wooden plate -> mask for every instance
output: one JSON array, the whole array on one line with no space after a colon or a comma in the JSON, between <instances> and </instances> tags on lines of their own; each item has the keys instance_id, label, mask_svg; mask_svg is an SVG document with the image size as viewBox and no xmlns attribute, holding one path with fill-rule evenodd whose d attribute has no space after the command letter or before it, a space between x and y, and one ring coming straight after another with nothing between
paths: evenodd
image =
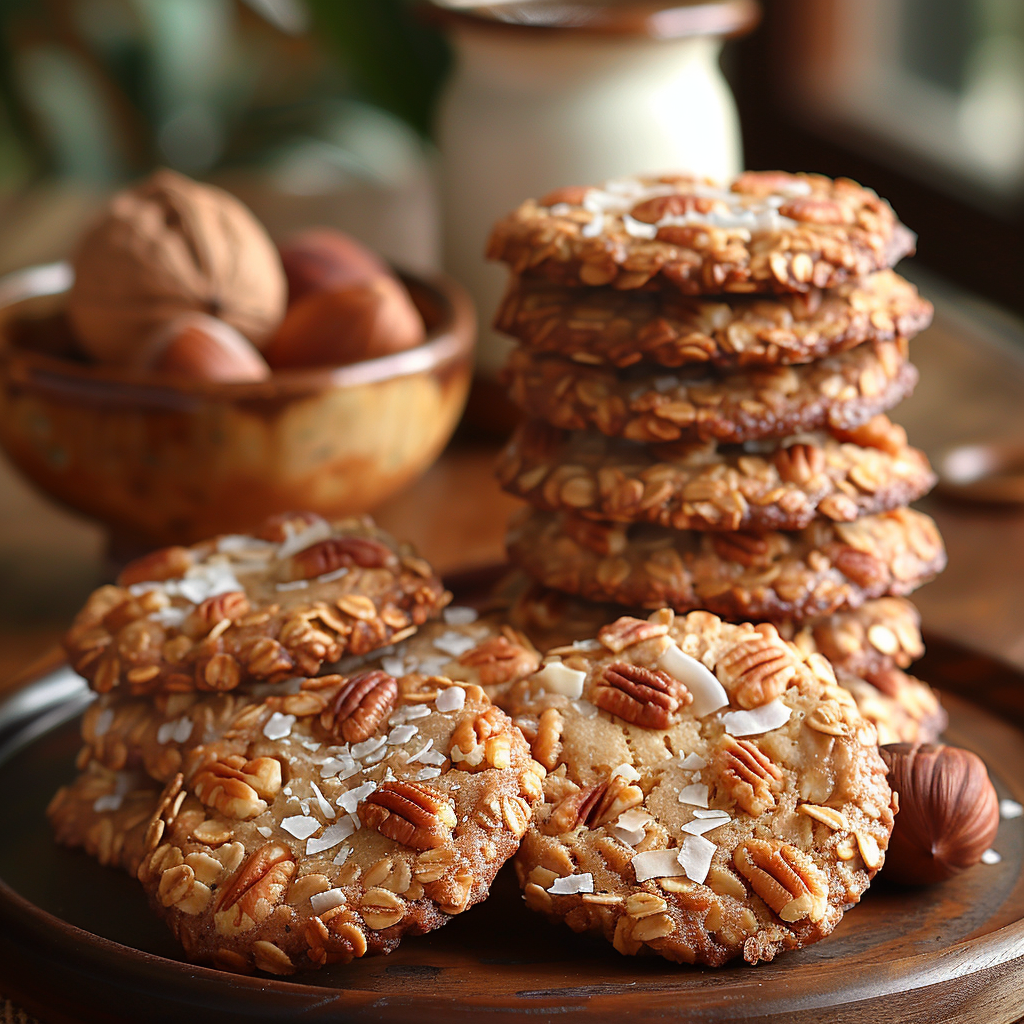
<instances>
[{"instance_id":1,"label":"wooden plate","mask_svg":"<svg viewBox=\"0 0 1024 1024\"><path fill-rule=\"evenodd\" d=\"M948 1021L1002 1024L1024 1015L1024 818L1002 820L995 845L1002 862L976 867L943 885L915 891L878 881L828 940L758 967L736 964L717 970L674 966L655 958L623 958L602 941L551 926L524 907L510 869L501 872L490 899L427 937L406 940L396 953L306 975L306 982L231 975L184 963L167 929L150 914L137 882L53 843L43 810L54 790L73 775L81 700L73 700L0 741L0 784L5 795L0 864L0 989L47 1021L218 1021L349 1021L496 1022L551 1019L610 1022L666 1020L704 1021ZM919 673L942 688L951 720L948 739L983 755L1001 796L1024 801L1024 675L932 637Z\"/></svg>"}]
</instances>

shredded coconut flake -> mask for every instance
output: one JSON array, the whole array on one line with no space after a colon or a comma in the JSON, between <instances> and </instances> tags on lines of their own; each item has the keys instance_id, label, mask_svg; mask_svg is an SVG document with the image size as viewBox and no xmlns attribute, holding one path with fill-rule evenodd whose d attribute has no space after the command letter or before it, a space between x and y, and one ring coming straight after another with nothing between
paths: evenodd
<instances>
[{"instance_id":1,"label":"shredded coconut flake","mask_svg":"<svg viewBox=\"0 0 1024 1024\"><path fill-rule=\"evenodd\" d=\"M350 847L344 846L333 859L332 863L336 865L341 865L345 863L352 851Z\"/></svg>"},{"instance_id":2,"label":"shredded coconut flake","mask_svg":"<svg viewBox=\"0 0 1024 1024\"><path fill-rule=\"evenodd\" d=\"M317 543L330 538L332 533L331 525L325 520L319 519L304 529L297 532L280 544L277 551L278 558L286 559L300 552Z\"/></svg>"},{"instance_id":3,"label":"shredded coconut flake","mask_svg":"<svg viewBox=\"0 0 1024 1024\"><path fill-rule=\"evenodd\" d=\"M324 796L322 792L315 782L311 781L311 787L316 798L319 809L322 815L328 819L332 819L336 816L334 809L330 803Z\"/></svg>"},{"instance_id":4,"label":"shredded coconut flake","mask_svg":"<svg viewBox=\"0 0 1024 1024\"><path fill-rule=\"evenodd\" d=\"M179 744L187 741L191 735L193 726L191 719L186 716L170 722L163 723L159 728L157 734L157 739L160 744L165 744L172 740Z\"/></svg>"},{"instance_id":5,"label":"shredded coconut flake","mask_svg":"<svg viewBox=\"0 0 1024 1024\"><path fill-rule=\"evenodd\" d=\"M981 859L982 863L989 865L994 865L1000 863L1003 857L995 850L990 848L983 852Z\"/></svg>"},{"instance_id":6,"label":"shredded coconut flake","mask_svg":"<svg viewBox=\"0 0 1024 1024\"><path fill-rule=\"evenodd\" d=\"M475 609L464 606L454 606L444 609L443 614L444 621L450 625L468 625L476 621L478 617L478 613Z\"/></svg>"},{"instance_id":7,"label":"shredded coconut flake","mask_svg":"<svg viewBox=\"0 0 1024 1024\"><path fill-rule=\"evenodd\" d=\"M437 767L428 766L421 769L411 777L413 781L426 781L441 776L441 769Z\"/></svg>"},{"instance_id":8,"label":"shredded coconut flake","mask_svg":"<svg viewBox=\"0 0 1024 1024\"><path fill-rule=\"evenodd\" d=\"M368 781L340 795L336 801L336 805L349 814L354 814L359 804L375 791L377 783L372 781Z\"/></svg>"},{"instance_id":9,"label":"shredded coconut flake","mask_svg":"<svg viewBox=\"0 0 1024 1024\"><path fill-rule=\"evenodd\" d=\"M640 773L629 763L624 763L613 769L611 776L613 778L617 776L624 778L627 782L633 782L638 781L641 777Z\"/></svg>"},{"instance_id":10,"label":"shredded coconut flake","mask_svg":"<svg viewBox=\"0 0 1024 1024\"><path fill-rule=\"evenodd\" d=\"M387 737L387 745L401 745L406 743L414 737L419 731L417 726L410 724L402 724L393 728Z\"/></svg>"},{"instance_id":11,"label":"shredded coconut flake","mask_svg":"<svg viewBox=\"0 0 1024 1024\"><path fill-rule=\"evenodd\" d=\"M322 574L316 577L316 582L321 583L331 582L341 578L348 574L349 570L348 567L341 567L330 572Z\"/></svg>"},{"instance_id":12,"label":"shredded coconut flake","mask_svg":"<svg viewBox=\"0 0 1024 1024\"><path fill-rule=\"evenodd\" d=\"M677 858L678 850L652 850L636 854L631 858L638 884L653 878L668 877L676 877L685 874L685 870Z\"/></svg>"},{"instance_id":13,"label":"shredded coconut flake","mask_svg":"<svg viewBox=\"0 0 1024 1024\"><path fill-rule=\"evenodd\" d=\"M400 678L405 673L404 659L400 657L386 657L381 660L381 666L384 672L393 677Z\"/></svg>"},{"instance_id":14,"label":"shredded coconut flake","mask_svg":"<svg viewBox=\"0 0 1024 1024\"><path fill-rule=\"evenodd\" d=\"M585 699L573 700L572 705L577 712L584 718L589 719L596 717L599 713L598 707Z\"/></svg>"},{"instance_id":15,"label":"shredded coconut flake","mask_svg":"<svg viewBox=\"0 0 1024 1024\"><path fill-rule=\"evenodd\" d=\"M326 828L319 838L308 838L305 851L307 855L314 855L333 848L353 834L354 830L350 818L346 817L330 825Z\"/></svg>"},{"instance_id":16,"label":"shredded coconut flake","mask_svg":"<svg viewBox=\"0 0 1024 1024\"><path fill-rule=\"evenodd\" d=\"M700 836L694 835L686 835L677 854L678 862L689 879L700 884L704 883L715 852L717 848L716 844Z\"/></svg>"},{"instance_id":17,"label":"shredded coconut flake","mask_svg":"<svg viewBox=\"0 0 1024 1024\"><path fill-rule=\"evenodd\" d=\"M1010 799L1002 799L999 804L999 808L1000 816L1004 819L1014 819L1020 817L1024 814L1024 807L1017 801Z\"/></svg>"},{"instance_id":18,"label":"shredded coconut flake","mask_svg":"<svg viewBox=\"0 0 1024 1024\"><path fill-rule=\"evenodd\" d=\"M359 771L359 767L351 757L328 757L321 766L320 775L322 779L337 777L346 778Z\"/></svg>"},{"instance_id":19,"label":"shredded coconut flake","mask_svg":"<svg viewBox=\"0 0 1024 1024\"><path fill-rule=\"evenodd\" d=\"M455 631L448 631L433 640L433 646L453 658L457 658L477 646L477 641L471 637Z\"/></svg>"},{"instance_id":20,"label":"shredded coconut flake","mask_svg":"<svg viewBox=\"0 0 1024 1024\"><path fill-rule=\"evenodd\" d=\"M682 831L690 835L699 836L714 829L722 826L732 820L728 815L723 813L722 815L696 817L691 821L682 826Z\"/></svg>"},{"instance_id":21,"label":"shredded coconut flake","mask_svg":"<svg viewBox=\"0 0 1024 1024\"><path fill-rule=\"evenodd\" d=\"M700 770L707 766L706 760L694 753L690 753L680 761L680 768L687 770Z\"/></svg>"},{"instance_id":22,"label":"shredded coconut flake","mask_svg":"<svg viewBox=\"0 0 1024 1024\"><path fill-rule=\"evenodd\" d=\"M591 638L573 641L572 648L576 650L589 651L599 650L603 646L598 640Z\"/></svg>"},{"instance_id":23,"label":"shredded coconut flake","mask_svg":"<svg viewBox=\"0 0 1024 1024\"><path fill-rule=\"evenodd\" d=\"M660 657L658 667L685 685L694 698L688 709L696 717L701 718L729 704L726 690L709 669L696 659L684 653L676 644L671 644Z\"/></svg>"},{"instance_id":24,"label":"shredded coconut flake","mask_svg":"<svg viewBox=\"0 0 1024 1024\"><path fill-rule=\"evenodd\" d=\"M93 804L93 810L96 812L116 811L120 808L123 801L123 794L115 792L115 793L102 795L95 800Z\"/></svg>"},{"instance_id":25,"label":"shredded coconut flake","mask_svg":"<svg viewBox=\"0 0 1024 1024\"><path fill-rule=\"evenodd\" d=\"M315 818L301 814L284 818L281 823L281 828L297 839L303 840L307 839L321 827L321 823Z\"/></svg>"},{"instance_id":26,"label":"shredded coconut flake","mask_svg":"<svg viewBox=\"0 0 1024 1024\"><path fill-rule=\"evenodd\" d=\"M431 713L430 708L425 704L414 704L404 706L395 711L389 718L389 725L394 726L413 721L429 716Z\"/></svg>"},{"instance_id":27,"label":"shredded coconut flake","mask_svg":"<svg viewBox=\"0 0 1024 1024\"><path fill-rule=\"evenodd\" d=\"M708 804L708 788L706 785L697 783L682 787L678 796L678 802L684 804L688 804L703 808L707 808Z\"/></svg>"},{"instance_id":28,"label":"shredded coconut flake","mask_svg":"<svg viewBox=\"0 0 1024 1024\"><path fill-rule=\"evenodd\" d=\"M341 888L333 888L326 891L313 895L310 899L310 903L314 913L320 915L345 903L346 899L344 892Z\"/></svg>"},{"instance_id":29,"label":"shredded coconut flake","mask_svg":"<svg viewBox=\"0 0 1024 1024\"><path fill-rule=\"evenodd\" d=\"M264 838L268 838L272 835L273 829L267 826L257 826L256 831Z\"/></svg>"},{"instance_id":30,"label":"shredded coconut flake","mask_svg":"<svg viewBox=\"0 0 1024 1024\"><path fill-rule=\"evenodd\" d=\"M167 628L178 628L184 623L190 609L178 606L169 605L150 614L150 619Z\"/></svg>"},{"instance_id":31,"label":"shredded coconut flake","mask_svg":"<svg viewBox=\"0 0 1024 1024\"><path fill-rule=\"evenodd\" d=\"M555 895L568 895L582 893L594 893L593 877L591 873L580 873L556 879L547 891Z\"/></svg>"},{"instance_id":32,"label":"shredded coconut flake","mask_svg":"<svg viewBox=\"0 0 1024 1024\"><path fill-rule=\"evenodd\" d=\"M465 703L465 690L459 686L453 686L441 691L435 701L435 705L438 711L445 712L451 712L461 709Z\"/></svg>"},{"instance_id":33,"label":"shredded coconut flake","mask_svg":"<svg viewBox=\"0 0 1024 1024\"><path fill-rule=\"evenodd\" d=\"M278 740L290 735L291 730L296 720L296 716L275 711L270 717L263 728L263 732L264 736L271 740Z\"/></svg>"},{"instance_id":34,"label":"shredded coconut flake","mask_svg":"<svg viewBox=\"0 0 1024 1024\"><path fill-rule=\"evenodd\" d=\"M726 732L734 736L758 735L779 728L787 722L791 715L791 709L777 698L767 704L752 710L744 710L729 712L722 715L722 723Z\"/></svg>"},{"instance_id":35,"label":"shredded coconut flake","mask_svg":"<svg viewBox=\"0 0 1024 1024\"><path fill-rule=\"evenodd\" d=\"M559 660L547 662L532 678L547 692L561 694L572 699L579 699L582 695L584 682L586 678L586 672L571 669Z\"/></svg>"},{"instance_id":36,"label":"shredded coconut flake","mask_svg":"<svg viewBox=\"0 0 1024 1024\"><path fill-rule=\"evenodd\" d=\"M656 237L658 229L656 225L637 220L628 214L623 215L623 223L626 231L630 236L650 240Z\"/></svg>"},{"instance_id":37,"label":"shredded coconut flake","mask_svg":"<svg viewBox=\"0 0 1024 1024\"><path fill-rule=\"evenodd\" d=\"M383 736L376 736L355 744L351 748L352 756L361 760L371 753L384 746L387 739Z\"/></svg>"}]
</instances>

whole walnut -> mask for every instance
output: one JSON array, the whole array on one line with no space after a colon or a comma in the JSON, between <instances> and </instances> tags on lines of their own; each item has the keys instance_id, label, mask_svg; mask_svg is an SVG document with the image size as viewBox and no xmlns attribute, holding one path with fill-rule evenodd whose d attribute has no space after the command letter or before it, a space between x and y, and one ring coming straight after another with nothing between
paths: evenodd
<instances>
[{"instance_id":1,"label":"whole walnut","mask_svg":"<svg viewBox=\"0 0 1024 1024\"><path fill-rule=\"evenodd\" d=\"M75 280L68 299L67 314L84 350L99 361L129 364L137 347L163 322L185 312L205 312L227 322L260 348L270 340L282 319L286 303L286 281L277 250L259 222L241 202L223 190L193 181L170 170L158 170L143 182L114 196L96 223L84 234L74 258Z\"/></svg>"}]
</instances>

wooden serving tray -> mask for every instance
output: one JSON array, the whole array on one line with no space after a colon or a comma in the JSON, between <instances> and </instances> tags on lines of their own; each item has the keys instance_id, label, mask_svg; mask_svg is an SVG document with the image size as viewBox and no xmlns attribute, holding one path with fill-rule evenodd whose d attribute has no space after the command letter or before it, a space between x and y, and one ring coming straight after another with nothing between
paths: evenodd
<instances>
[{"instance_id":1,"label":"wooden serving tray","mask_svg":"<svg viewBox=\"0 0 1024 1024\"><path fill-rule=\"evenodd\" d=\"M656 958L619 956L606 942L553 926L525 908L510 867L500 872L490 899L429 936L406 939L394 954L334 967L292 980L232 975L185 963L166 926L151 916L138 883L118 871L102 868L83 853L59 848L53 842L43 809L58 786L73 777L79 716L87 698L80 696L4 735L5 720L0 712L0 781L4 802L0 867L0 989L47 1022L293 1021L458 1022L549 1020L600 1022L648 1021L875 1022L953 1021L1004 1024L1024 1015L1024 817L1002 821L994 847L1003 857L996 866L979 865L953 880L927 889L907 889L878 880L828 940L754 968L738 962L717 970L673 965ZM1001 795L1024 803L1024 674L933 637L917 672L940 688L951 719L947 739L982 755ZM21 714L53 685L53 677L44 677L19 695Z\"/></svg>"}]
</instances>

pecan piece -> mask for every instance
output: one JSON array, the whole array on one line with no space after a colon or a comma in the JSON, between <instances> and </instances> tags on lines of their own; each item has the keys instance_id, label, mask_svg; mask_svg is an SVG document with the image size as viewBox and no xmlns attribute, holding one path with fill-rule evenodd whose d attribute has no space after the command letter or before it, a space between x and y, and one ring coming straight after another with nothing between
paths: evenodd
<instances>
[{"instance_id":1,"label":"pecan piece","mask_svg":"<svg viewBox=\"0 0 1024 1024\"><path fill-rule=\"evenodd\" d=\"M256 534L257 538L273 543L281 543L300 533L316 523L325 521L320 516L312 512L304 511L302 512L286 512L273 515L266 519Z\"/></svg>"},{"instance_id":2,"label":"pecan piece","mask_svg":"<svg viewBox=\"0 0 1024 1024\"><path fill-rule=\"evenodd\" d=\"M736 531L722 534L716 534L711 537L711 544L718 556L724 560L737 562L745 567L766 566L771 558L770 545L766 539L758 535Z\"/></svg>"},{"instance_id":3,"label":"pecan piece","mask_svg":"<svg viewBox=\"0 0 1024 1024\"><path fill-rule=\"evenodd\" d=\"M630 215L636 220L651 224L655 224L666 216L682 216L691 211L707 214L714 206L714 200L692 194L674 193L666 196L659 196L643 201L633 208Z\"/></svg>"},{"instance_id":4,"label":"pecan piece","mask_svg":"<svg viewBox=\"0 0 1024 1024\"><path fill-rule=\"evenodd\" d=\"M811 479L821 473L825 467L825 456L822 448L813 444L801 443L778 449L772 459L783 481L800 486L806 485Z\"/></svg>"},{"instance_id":5,"label":"pecan piece","mask_svg":"<svg viewBox=\"0 0 1024 1024\"><path fill-rule=\"evenodd\" d=\"M753 817L758 817L776 804L775 795L782 791L783 772L768 756L749 740L735 738L725 733L719 742L714 762L714 770L736 804Z\"/></svg>"},{"instance_id":6,"label":"pecan piece","mask_svg":"<svg viewBox=\"0 0 1024 1024\"><path fill-rule=\"evenodd\" d=\"M322 728L331 738L339 742L356 743L363 741L373 734L392 709L398 694L398 684L394 678L381 670L371 670L352 677L341 686L330 705L321 713L319 721Z\"/></svg>"},{"instance_id":7,"label":"pecan piece","mask_svg":"<svg viewBox=\"0 0 1024 1024\"><path fill-rule=\"evenodd\" d=\"M768 703L782 694L797 673L799 660L786 642L782 640L774 626L763 624L756 627L758 635L741 641L727 651L716 663L716 671L734 703L745 709L755 708Z\"/></svg>"},{"instance_id":8,"label":"pecan piece","mask_svg":"<svg viewBox=\"0 0 1024 1024\"><path fill-rule=\"evenodd\" d=\"M841 573L858 585L866 589L874 589L879 585L887 581L889 577L888 569L884 562L870 553L858 550L849 546L843 546L834 559L834 564Z\"/></svg>"},{"instance_id":9,"label":"pecan piece","mask_svg":"<svg viewBox=\"0 0 1024 1024\"><path fill-rule=\"evenodd\" d=\"M540 656L528 641L506 625L501 635L489 638L458 658L458 663L467 668L476 669L481 685L492 685L519 680L536 671L540 663Z\"/></svg>"},{"instance_id":10,"label":"pecan piece","mask_svg":"<svg viewBox=\"0 0 1024 1024\"><path fill-rule=\"evenodd\" d=\"M597 706L633 724L655 729L667 729L679 720L678 712L693 701L693 697L684 684L660 670L642 667L623 662L617 662L604 669L601 679L594 689L592 699Z\"/></svg>"},{"instance_id":11,"label":"pecan piece","mask_svg":"<svg viewBox=\"0 0 1024 1024\"><path fill-rule=\"evenodd\" d=\"M601 644L614 653L619 653L627 647L637 644L651 638L667 634L669 627L669 620L654 622L623 615L614 622L604 626L599 630L597 638Z\"/></svg>"},{"instance_id":12,"label":"pecan piece","mask_svg":"<svg viewBox=\"0 0 1024 1024\"><path fill-rule=\"evenodd\" d=\"M426 850L442 846L447 842L456 823L455 814L444 797L425 786L415 783L400 781L382 783L358 808L359 818L368 826L376 829L386 837L417 850Z\"/></svg>"},{"instance_id":13,"label":"pecan piece","mask_svg":"<svg viewBox=\"0 0 1024 1024\"><path fill-rule=\"evenodd\" d=\"M511 740L508 728L508 720L495 706L478 715L464 717L452 733L449 750L449 757L453 764L466 771L477 771L493 767L502 769L508 767L511 761Z\"/></svg>"},{"instance_id":14,"label":"pecan piece","mask_svg":"<svg viewBox=\"0 0 1024 1024\"><path fill-rule=\"evenodd\" d=\"M602 556L619 555L625 550L627 543L626 527L616 524L596 522L575 516L566 516L563 522L565 534L581 546Z\"/></svg>"},{"instance_id":15,"label":"pecan piece","mask_svg":"<svg viewBox=\"0 0 1024 1024\"><path fill-rule=\"evenodd\" d=\"M238 820L246 820L257 816L267 809L267 802L279 792L282 782L280 761L271 757L261 757L247 761L241 755L232 755L223 760L210 763L198 771L193 781L193 789L197 797L205 804L213 807L225 816Z\"/></svg>"},{"instance_id":16,"label":"pecan piece","mask_svg":"<svg viewBox=\"0 0 1024 1024\"><path fill-rule=\"evenodd\" d=\"M194 639L205 636L215 627L223 629L220 624L226 620L227 624L237 621L249 613L251 607L247 595L241 591L231 591L206 599L190 612L183 625L182 632Z\"/></svg>"},{"instance_id":17,"label":"pecan piece","mask_svg":"<svg viewBox=\"0 0 1024 1024\"><path fill-rule=\"evenodd\" d=\"M119 586L126 587L140 583L161 581L183 577L194 562L194 555L190 549L178 546L172 546L155 551L129 562L122 570L117 579Z\"/></svg>"},{"instance_id":18,"label":"pecan piece","mask_svg":"<svg viewBox=\"0 0 1024 1024\"><path fill-rule=\"evenodd\" d=\"M769 841L752 839L735 850L734 863L756 894L785 922L791 923L806 919L815 922L820 921L828 909L829 886L825 877L809 856L789 844L782 844L776 848Z\"/></svg>"},{"instance_id":19,"label":"pecan piece","mask_svg":"<svg viewBox=\"0 0 1024 1024\"><path fill-rule=\"evenodd\" d=\"M780 215L800 222L823 225L837 225L850 222L851 218L842 205L832 199L804 196L791 199L779 208Z\"/></svg>"},{"instance_id":20,"label":"pecan piece","mask_svg":"<svg viewBox=\"0 0 1024 1024\"><path fill-rule=\"evenodd\" d=\"M268 843L251 854L239 868L231 882L222 890L215 905L214 920L217 931L222 934L235 934L249 930L267 917L283 896L289 880L297 868L290 849L280 844Z\"/></svg>"},{"instance_id":21,"label":"pecan piece","mask_svg":"<svg viewBox=\"0 0 1024 1024\"><path fill-rule=\"evenodd\" d=\"M289 561L286 578L290 581L309 579L344 568L358 567L365 568L381 568L398 566L397 556L383 543L368 538L343 537L326 539L293 555Z\"/></svg>"}]
</instances>

